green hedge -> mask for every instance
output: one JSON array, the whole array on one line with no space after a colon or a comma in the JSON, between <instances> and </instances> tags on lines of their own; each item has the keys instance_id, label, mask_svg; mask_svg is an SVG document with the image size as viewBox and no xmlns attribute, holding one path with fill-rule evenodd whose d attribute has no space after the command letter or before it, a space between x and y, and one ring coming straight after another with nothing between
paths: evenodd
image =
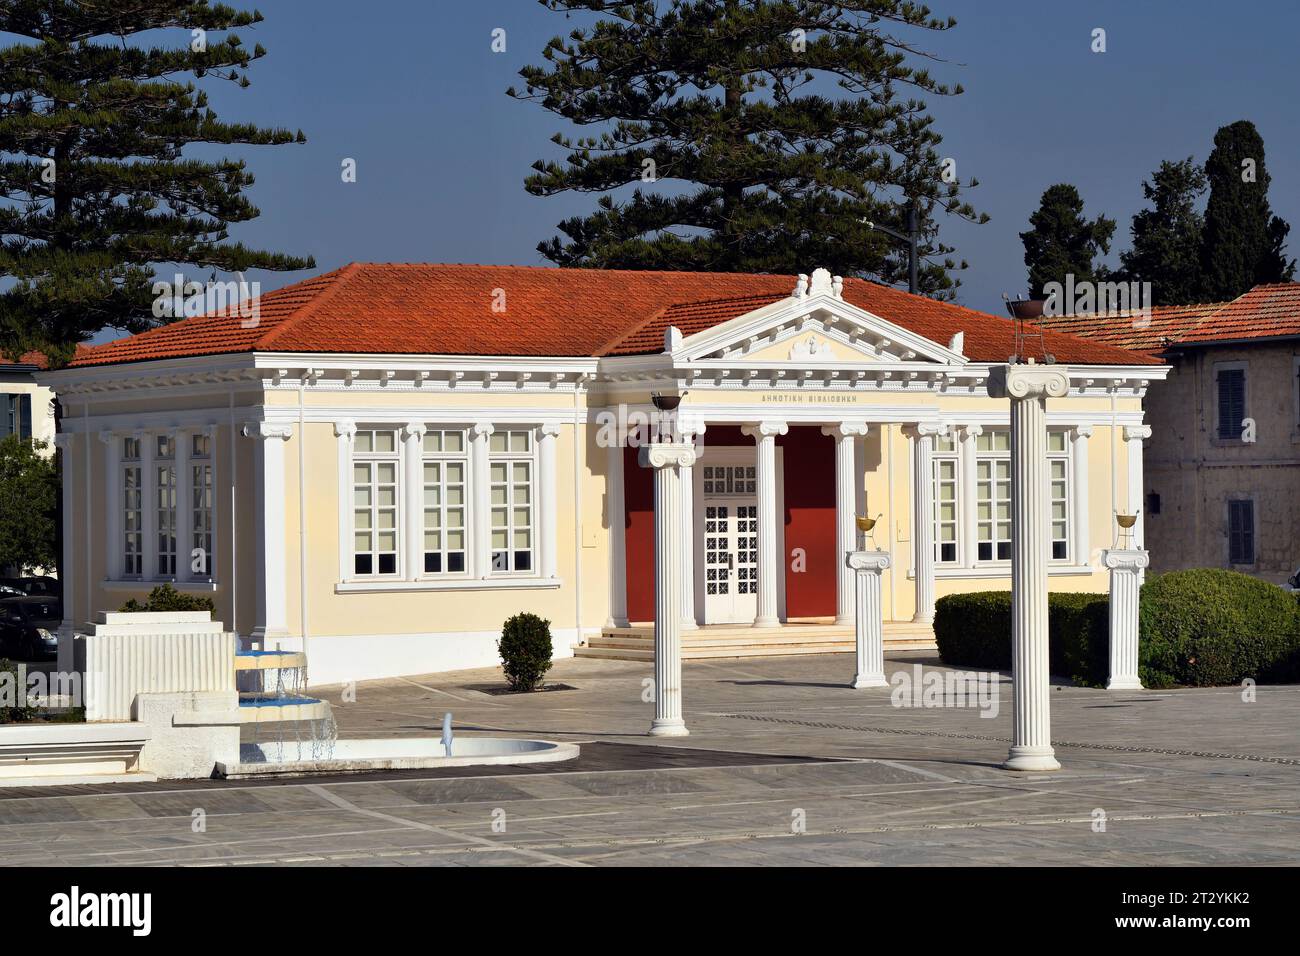
<instances>
[{"instance_id":1,"label":"green hedge","mask_svg":"<svg viewBox=\"0 0 1300 956\"><path fill-rule=\"evenodd\" d=\"M1269 583L1234 571L1198 569L1150 576L1141 591L1139 619L1139 676L1146 687L1234 685L1247 678L1267 683L1300 682L1300 602L1295 595ZM953 666L1008 670L1011 666L1011 596L1008 590L950 595L937 601L934 631L942 661ZM1103 686L1108 674L1109 639L1108 599L1106 594L1050 593L1049 598L1049 656L1051 673L1093 686Z\"/></svg>"},{"instance_id":2,"label":"green hedge","mask_svg":"<svg viewBox=\"0 0 1300 956\"><path fill-rule=\"evenodd\" d=\"M941 658L946 665L1005 670L1011 669L1011 596L1009 591L987 591L945 596L936 602L934 631ZM1108 595L1087 593L1050 593L1049 598L1049 647L1050 669L1053 674L1069 677L1080 683L1101 686L1108 675Z\"/></svg>"},{"instance_id":3,"label":"green hedge","mask_svg":"<svg viewBox=\"0 0 1300 956\"><path fill-rule=\"evenodd\" d=\"M152 588L144 604L134 598L130 599L119 608L120 612L136 613L143 612L206 611L215 613L215 605L212 599L204 596L190 595L180 592L169 582Z\"/></svg>"},{"instance_id":4,"label":"green hedge","mask_svg":"<svg viewBox=\"0 0 1300 956\"><path fill-rule=\"evenodd\" d=\"M1272 584L1237 572L1214 569L1194 569L1149 577L1141 592L1139 674L1147 687L1165 687L1174 685L1213 686L1236 684L1247 678L1265 682L1285 682L1300 679L1300 607L1294 594Z\"/></svg>"}]
</instances>

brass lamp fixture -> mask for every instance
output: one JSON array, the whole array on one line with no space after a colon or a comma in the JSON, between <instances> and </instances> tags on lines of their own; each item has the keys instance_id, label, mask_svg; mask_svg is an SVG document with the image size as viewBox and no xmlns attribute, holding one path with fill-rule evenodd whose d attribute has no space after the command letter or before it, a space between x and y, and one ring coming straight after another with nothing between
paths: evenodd
<instances>
[{"instance_id":1,"label":"brass lamp fixture","mask_svg":"<svg viewBox=\"0 0 1300 956\"><path fill-rule=\"evenodd\" d=\"M866 550L866 541L870 540L873 546L878 550L874 537L874 528L883 513L879 513L876 517L862 516L855 516L855 522L859 533L860 549Z\"/></svg>"},{"instance_id":2,"label":"brass lamp fixture","mask_svg":"<svg viewBox=\"0 0 1300 956\"><path fill-rule=\"evenodd\" d=\"M1137 520L1137 512L1133 514L1116 513L1115 519L1118 526L1117 539L1117 548L1131 548L1133 531Z\"/></svg>"}]
</instances>

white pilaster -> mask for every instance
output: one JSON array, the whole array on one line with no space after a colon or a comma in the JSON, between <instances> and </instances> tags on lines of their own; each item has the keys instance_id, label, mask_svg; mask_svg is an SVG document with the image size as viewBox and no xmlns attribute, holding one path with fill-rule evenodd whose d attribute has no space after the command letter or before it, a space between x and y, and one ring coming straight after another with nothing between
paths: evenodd
<instances>
[{"instance_id":1,"label":"white pilaster","mask_svg":"<svg viewBox=\"0 0 1300 956\"><path fill-rule=\"evenodd\" d=\"M835 438L836 511L836 550L837 588L836 625L846 625L853 623L855 614L855 574L846 561L847 556L856 548L856 509L859 489L862 485L862 475L856 464L855 446L858 440L867 434L868 428L866 422L845 422L821 427L822 434Z\"/></svg>"},{"instance_id":2,"label":"white pilaster","mask_svg":"<svg viewBox=\"0 0 1300 956\"><path fill-rule=\"evenodd\" d=\"M412 581L424 573L423 514L424 508L423 441L428 426L420 422L410 422L402 429L403 451L404 484L402 505L404 514L403 527L404 546L403 551L403 577ZM350 501L341 501L339 506L351 509Z\"/></svg>"},{"instance_id":3,"label":"white pilaster","mask_svg":"<svg viewBox=\"0 0 1300 956\"><path fill-rule=\"evenodd\" d=\"M1103 552L1103 562L1109 570L1109 675L1106 688L1114 690L1143 690L1138 673L1139 629L1139 598L1142 572L1149 564L1148 552L1138 549L1108 549Z\"/></svg>"},{"instance_id":4,"label":"white pilaster","mask_svg":"<svg viewBox=\"0 0 1300 956\"><path fill-rule=\"evenodd\" d=\"M654 443L643 446L639 453L640 465L654 469L655 584L654 642L655 646L655 715L648 734L658 736L683 736L689 733L683 720L681 671L682 578L678 562L685 545L682 539L681 499L682 467L694 465L695 451L692 446L679 443Z\"/></svg>"},{"instance_id":5,"label":"white pilaster","mask_svg":"<svg viewBox=\"0 0 1300 956\"><path fill-rule=\"evenodd\" d=\"M287 555L285 485L285 446L292 433L292 426L258 421L243 426L243 436L254 439L256 559L252 569L256 596L256 623L250 635L251 640L265 648L269 640L288 636L287 621L287 582L285 563Z\"/></svg>"},{"instance_id":6,"label":"white pilaster","mask_svg":"<svg viewBox=\"0 0 1300 956\"><path fill-rule=\"evenodd\" d=\"M540 557L539 575L545 579L554 579L557 575L557 542L558 534L557 519L557 437L560 431L560 424L551 422L538 427L537 434L539 461L539 473L538 518ZM580 521L580 515L574 515L574 521Z\"/></svg>"},{"instance_id":7,"label":"white pilaster","mask_svg":"<svg viewBox=\"0 0 1300 956\"><path fill-rule=\"evenodd\" d=\"M778 576L781 571L781 562L777 553L777 523L782 517L776 513L776 486L775 441L777 435L785 435L788 431L787 422L766 421L744 427L742 431L756 441L756 482L758 495L758 581L756 627L778 626L777 605Z\"/></svg>"},{"instance_id":8,"label":"white pilaster","mask_svg":"<svg viewBox=\"0 0 1300 956\"><path fill-rule=\"evenodd\" d=\"M681 509L683 529L682 546L680 561L682 580L682 630L694 630L698 628L695 606L695 580L694 559L695 541L694 502L694 481L693 464L682 464L680 468L682 505ZM678 431L681 442L694 447L697 437L704 433L706 427L703 422L691 419L678 419Z\"/></svg>"},{"instance_id":9,"label":"white pilaster","mask_svg":"<svg viewBox=\"0 0 1300 956\"><path fill-rule=\"evenodd\" d=\"M884 671L881 573L891 565L888 552L878 551L849 551L844 563L855 579L854 623L855 627L856 671L851 686L856 689L889 686Z\"/></svg>"},{"instance_id":10,"label":"white pilaster","mask_svg":"<svg viewBox=\"0 0 1300 956\"><path fill-rule=\"evenodd\" d=\"M921 422L908 426L905 430L912 442L913 459L912 478L912 533L914 552L915 623L932 624L934 619L935 587L934 496L933 457L934 436L947 434L947 426L941 423Z\"/></svg>"},{"instance_id":11,"label":"white pilaster","mask_svg":"<svg viewBox=\"0 0 1300 956\"><path fill-rule=\"evenodd\" d=\"M337 442L338 482L338 558L339 562L338 581L343 582L354 576L353 556L354 543L352 537L352 460L353 444L357 428L353 420L341 420L335 422L333 427Z\"/></svg>"},{"instance_id":12,"label":"white pilaster","mask_svg":"<svg viewBox=\"0 0 1300 956\"><path fill-rule=\"evenodd\" d=\"M1142 550L1145 546L1144 521L1144 474L1143 470L1144 440L1151 437L1152 431L1150 425L1124 426L1122 436L1127 445L1127 513L1134 514L1138 517L1132 533L1133 549ZM1139 580L1143 580L1145 576L1145 564L1139 571Z\"/></svg>"},{"instance_id":13,"label":"white pilaster","mask_svg":"<svg viewBox=\"0 0 1300 956\"><path fill-rule=\"evenodd\" d=\"M1088 454L1089 440L1093 434L1093 426L1086 424L1073 426L1070 432L1072 443L1072 478L1070 492L1073 516L1073 563L1079 566L1091 564L1090 535L1089 523L1090 519L1089 465Z\"/></svg>"},{"instance_id":14,"label":"white pilaster","mask_svg":"<svg viewBox=\"0 0 1300 956\"><path fill-rule=\"evenodd\" d=\"M492 567L490 532L490 482L488 442L495 429L491 424L479 422L471 430L471 483L473 506L471 510L473 573L476 578L485 579L490 576Z\"/></svg>"},{"instance_id":15,"label":"white pilaster","mask_svg":"<svg viewBox=\"0 0 1300 956\"><path fill-rule=\"evenodd\" d=\"M176 580L181 581L194 580L200 576L190 569L193 563L192 550L193 508L192 476L190 466L192 447L191 433L184 430L177 429L170 434L174 443L174 463L176 471L176 513L175 517L176 547Z\"/></svg>"},{"instance_id":16,"label":"white pilaster","mask_svg":"<svg viewBox=\"0 0 1300 956\"><path fill-rule=\"evenodd\" d=\"M97 435L105 447L105 472L104 481L106 512L105 530L107 541L105 576L108 580L120 580L124 574L123 539L123 515L125 501L121 461L122 437L111 431L102 431ZM70 607L70 602L65 592L64 603L65 608ZM72 510L65 506L65 518ZM89 435L86 439L89 450Z\"/></svg>"},{"instance_id":17,"label":"white pilaster","mask_svg":"<svg viewBox=\"0 0 1300 956\"><path fill-rule=\"evenodd\" d=\"M141 577L147 581L159 579L157 537L157 478L154 472L156 455L156 436L154 432L140 430L133 433L139 444L140 451L142 555L141 560Z\"/></svg>"},{"instance_id":18,"label":"white pilaster","mask_svg":"<svg viewBox=\"0 0 1300 956\"><path fill-rule=\"evenodd\" d=\"M1063 397L1069 393L1069 372L1060 366L1017 364L994 369L988 387L990 396L1010 398L1012 552L1013 740L1005 767L1012 770L1045 771L1060 769L1050 739L1050 684L1048 650L1048 567L1050 555L1050 498L1048 492L1046 406L1047 397Z\"/></svg>"},{"instance_id":19,"label":"white pilaster","mask_svg":"<svg viewBox=\"0 0 1300 956\"><path fill-rule=\"evenodd\" d=\"M624 451L622 435L618 435L607 448L607 470L606 503L610 553L609 572L609 615L606 621L606 627L628 627L627 614L624 472Z\"/></svg>"},{"instance_id":20,"label":"white pilaster","mask_svg":"<svg viewBox=\"0 0 1300 956\"><path fill-rule=\"evenodd\" d=\"M974 567L977 561L978 541L978 516L975 504L978 480L976 439L985 431L980 424L962 426L958 452L959 466L961 473L959 504L960 538L960 560L963 567Z\"/></svg>"}]
</instances>

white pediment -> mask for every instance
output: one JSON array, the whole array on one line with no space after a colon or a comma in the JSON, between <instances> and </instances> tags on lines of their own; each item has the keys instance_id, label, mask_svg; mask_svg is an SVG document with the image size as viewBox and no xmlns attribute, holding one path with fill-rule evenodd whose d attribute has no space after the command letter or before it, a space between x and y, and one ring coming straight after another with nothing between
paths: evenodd
<instances>
[{"instance_id":1,"label":"white pediment","mask_svg":"<svg viewBox=\"0 0 1300 956\"><path fill-rule=\"evenodd\" d=\"M926 338L848 302L841 297L842 282L819 269L811 277L801 276L792 296L682 339L671 352L675 360L799 365L924 362L946 365L966 365L959 338L945 345Z\"/></svg>"}]
</instances>

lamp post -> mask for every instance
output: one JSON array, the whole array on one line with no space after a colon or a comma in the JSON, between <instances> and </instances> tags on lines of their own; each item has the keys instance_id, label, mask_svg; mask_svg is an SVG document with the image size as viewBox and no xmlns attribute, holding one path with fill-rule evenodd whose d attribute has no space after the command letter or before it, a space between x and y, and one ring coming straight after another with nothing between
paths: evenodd
<instances>
[{"instance_id":1,"label":"lamp post","mask_svg":"<svg viewBox=\"0 0 1300 956\"><path fill-rule=\"evenodd\" d=\"M907 233L902 233L888 227L869 221L863 220L868 229L883 232L908 245L909 267L908 291L915 295L918 290L918 239L920 234L918 213L915 203L908 206L907 227Z\"/></svg>"}]
</instances>

